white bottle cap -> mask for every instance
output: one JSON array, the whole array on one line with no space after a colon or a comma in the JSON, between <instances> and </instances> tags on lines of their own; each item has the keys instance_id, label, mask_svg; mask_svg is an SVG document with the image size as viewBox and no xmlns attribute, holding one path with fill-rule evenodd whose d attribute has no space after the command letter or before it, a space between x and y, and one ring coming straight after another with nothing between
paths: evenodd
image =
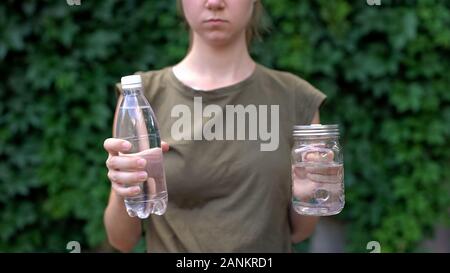
<instances>
[{"instance_id":1,"label":"white bottle cap","mask_svg":"<svg viewBox=\"0 0 450 273\"><path fill-rule=\"evenodd\" d=\"M137 88L142 86L142 82L141 77L140 75L128 75L130 76L125 76L121 78L121 82L122 88Z\"/></svg>"}]
</instances>

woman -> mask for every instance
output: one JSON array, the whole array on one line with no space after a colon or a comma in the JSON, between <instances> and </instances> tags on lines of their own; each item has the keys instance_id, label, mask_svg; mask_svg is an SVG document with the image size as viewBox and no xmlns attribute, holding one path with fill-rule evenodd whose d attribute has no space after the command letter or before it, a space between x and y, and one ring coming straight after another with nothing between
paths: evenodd
<instances>
[{"instance_id":1,"label":"woman","mask_svg":"<svg viewBox=\"0 0 450 273\"><path fill-rule=\"evenodd\" d=\"M248 44L255 32L256 21L262 7L260 1L248 0L182 0L180 4L190 30L191 43L189 51L183 60L174 66L160 70L141 73L146 94L159 121L163 146L169 201L167 211L163 216L152 216L143 222L146 233L147 248L149 252L290 252L292 244L303 240L311 235L318 221L317 217L298 215L291 207L290 151L292 144L292 125L319 123L319 108L325 99L325 95L300 78L289 73L271 70L256 63L249 55ZM140 219L128 217L122 198L138 194L137 184L147 178L142 169L146 161L118 156L118 152L125 151L130 146L126 141L109 138L103 144L109 154L107 162L112 188L108 205L105 211L104 222L111 245L122 251L130 251L140 239L142 229ZM189 116L190 130L173 125L179 123L183 113L173 110L181 104L193 114ZM207 128L206 124L212 120L216 128Z\"/></svg>"}]
</instances>

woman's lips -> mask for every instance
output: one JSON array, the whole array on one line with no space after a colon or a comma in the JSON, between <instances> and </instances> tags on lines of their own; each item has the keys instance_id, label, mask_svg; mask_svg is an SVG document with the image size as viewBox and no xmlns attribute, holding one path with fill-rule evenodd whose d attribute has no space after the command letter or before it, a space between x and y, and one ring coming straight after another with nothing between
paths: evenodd
<instances>
[{"instance_id":1,"label":"woman's lips","mask_svg":"<svg viewBox=\"0 0 450 273\"><path fill-rule=\"evenodd\" d=\"M213 24L222 24L227 22L226 20L220 19L209 19L205 21L206 23Z\"/></svg>"}]
</instances>

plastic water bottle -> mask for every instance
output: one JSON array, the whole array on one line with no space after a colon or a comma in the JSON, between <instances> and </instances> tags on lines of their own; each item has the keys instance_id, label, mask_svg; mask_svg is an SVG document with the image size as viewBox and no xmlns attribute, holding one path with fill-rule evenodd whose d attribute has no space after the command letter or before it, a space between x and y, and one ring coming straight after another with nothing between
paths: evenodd
<instances>
[{"instance_id":1,"label":"plastic water bottle","mask_svg":"<svg viewBox=\"0 0 450 273\"><path fill-rule=\"evenodd\" d=\"M147 163L145 170L148 175L148 179L139 185L141 190L138 196L124 198L125 203L128 214L132 217L136 216L142 219L148 218L150 214L161 215L165 213L167 207L168 197L166 185L162 150L158 123L153 111L148 101L143 94L142 81L139 75L126 76L121 78L121 82L123 93L123 99L119 105L115 126L115 137L129 141L133 147L126 153L121 153L120 156L138 156L146 159Z\"/></svg>"}]
</instances>

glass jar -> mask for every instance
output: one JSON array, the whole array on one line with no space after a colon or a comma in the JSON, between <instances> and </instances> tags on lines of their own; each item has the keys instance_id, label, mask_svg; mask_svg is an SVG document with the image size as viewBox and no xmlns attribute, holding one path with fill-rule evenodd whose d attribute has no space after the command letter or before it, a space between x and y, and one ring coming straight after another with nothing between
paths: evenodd
<instances>
[{"instance_id":1,"label":"glass jar","mask_svg":"<svg viewBox=\"0 0 450 273\"><path fill-rule=\"evenodd\" d=\"M345 203L344 184L343 150L339 143L339 129L338 125L330 125L312 124L314 125L296 126L293 127L293 134L294 142L291 159L292 163L292 201L294 210L299 214L321 216L334 215L339 213L343 208Z\"/></svg>"}]
</instances>

